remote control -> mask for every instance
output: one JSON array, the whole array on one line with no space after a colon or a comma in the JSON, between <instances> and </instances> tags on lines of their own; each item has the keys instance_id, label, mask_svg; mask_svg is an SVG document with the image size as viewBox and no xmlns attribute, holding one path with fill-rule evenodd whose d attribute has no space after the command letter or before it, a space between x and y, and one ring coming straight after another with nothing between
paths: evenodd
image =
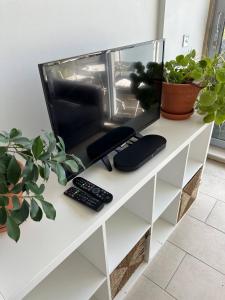
<instances>
[{"instance_id":1,"label":"remote control","mask_svg":"<svg viewBox=\"0 0 225 300\"><path fill-rule=\"evenodd\" d=\"M64 194L77 201L81 203L98 212L99 211L104 207L104 203L101 201L93 197L85 192L81 190L76 187L70 187L69 189L64 192Z\"/></svg>"},{"instance_id":2,"label":"remote control","mask_svg":"<svg viewBox=\"0 0 225 300\"><path fill-rule=\"evenodd\" d=\"M73 180L73 184L81 189L86 192L90 194L96 198L104 202L104 203L108 203L112 201L113 197L114 196L110 193L92 183L81 177L75 177Z\"/></svg>"}]
</instances>

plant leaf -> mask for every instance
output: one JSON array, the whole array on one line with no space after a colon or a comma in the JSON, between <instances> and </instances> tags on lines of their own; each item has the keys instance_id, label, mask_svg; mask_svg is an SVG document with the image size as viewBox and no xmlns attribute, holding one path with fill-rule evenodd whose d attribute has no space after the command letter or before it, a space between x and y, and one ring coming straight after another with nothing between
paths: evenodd
<instances>
[{"instance_id":1,"label":"plant leaf","mask_svg":"<svg viewBox=\"0 0 225 300\"><path fill-rule=\"evenodd\" d=\"M61 164L57 163L56 166L56 173L58 178L58 182L63 185L66 185L67 182L66 177L65 171Z\"/></svg>"},{"instance_id":2,"label":"plant leaf","mask_svg":"<svg viewBox=\"0 0 225 300\"><path fill-rule=\"evenodd\" d=\"M18 137L22 135L22 132L18 129L14 128L12 130L11 128L9 135L11 140L12 139L16 137Z\"/></svg>"},{"instance_id":3,"label":"plant leaf","mask_svg":"<svg viewBox=\"0 0 225 300\"><path fill-rule=\"evenodd\" d=\"M40 221L42 218L43 214L41 209L35 200L32 197L31 201L30 214L31 218L35 221Z\"/></svg>"},{"instance_id":4,"label":"plant leaf","mask_svg":"<svg viewBox=\"0 0 225 300\"><path fill-rule=\"evenodd\" d=\"M85 167L83 163L80 158L79 158L76 156L72 154L73 155L71 155L73 159L77 162L77 164L83 168L84 170L85 168Z\"/></svg>"},{"instance_id":5,"label":"plant leaf","mask_svg":"<svg viewBox=\"0 0 225 300\"><path fill-rule=\"evenodd\" d=\"M5 224L7 219L7 215L5 207L1 207L0 210L0 224L3 225Z\"/></svg>"},{"instance_id":6,"label":"plant leaf","mask_svg":"<svg viewBox=\"0 0 225 300\"><path fill-rule=\"evenodd\" d=\"M30 148L31 142L28 138L24 137L15 137L17 138L13 138L13 142L16 144L23 146L29 149Z\"/></svg>"},{"instance_id":7,"label":"plant leaf","mask_svg":"<svg viewBox=\"0 0 225 300\"><path fill-rule=\"evenodd\" d=\"M29 189L29 190L35 194L39 195L42 194L45 188L44 184L41 184L39 188L38 185L36 183L32 182L27 182L26 185Z\"/></svg>"},{"instance_id":8,"label":"plant leaf","mask_svg":"<svg viewBox=\"0 0 225 300\"><path fill-rule=\"evenodd\" d=\"M7 173L7 178L8 182L15 184L17 183L20 178L21 174L21 168L14 156L13 156L10 161L8 166Z\"/></svg>"},{"instance_id":9,"label":"plant leaf","mask_svg":"<svg viewBox=\"0 0 225 300\"><path fill-rule=\"evenodd\" d=\"M4 161L2 160L4 159L0 159L0 174L5 174L7 169L7 168Z\"/></svg>"},{"instance_id":10,"label":"plant leaf","mask_svg":"<svg viewBox=\"0 0 225 300\"><path fill-rule=\"evenodd\" d=\"M0 156L4 155L7 151L7 147L0 147Z\"/></svg>"},{"instance_id":11,"label":"plant leaf","mask_svg":"<svg viewBox=\"0 0 225 300\"><path fill-rule=\"evenodd\" d=\"M182 64L184 59L184 55L180 54L182 55L178 55L176 58L176 62L179 64Z\"/></svg>"},{"instance_id":12,"label":"plant leaf","mask_svg":"<svg viewBox=\"0 0 225 300\"><path fill-rule=\"evenodd\" d=\"M11 213L11 215L18 223L22 223L28 218L29 214L29 203L25 200L23 200L22 204L20 208L20 209L14 211L14 209Z\"/></svg>"},{"instance_id":13,"label":"plant leaf","mask_svg":"<svg viewBox=\"0 0 225 300\"><path fill-rule=\"evenodd\" d=\"M215 93L211 92L213 91L206 90L202 90L201 94L200 95L199 100L200 106L211 106L216 101L216 97Z\"/></svg>"},{"instance_id":14,"label":"plant leaf","mask_svg":"<svg viewBox=\"0 0 225 300\"><path fill-rule=\"evenodd\" d=\"M9 204L9 200L7 196L3 195L0 195L0 206L2 206L3 207L8 205Z\"/></svg>"},{"instance_id":15,"label":"plant leaf","mask_svg":"<svg viewBox=\"0 0 225 300\"><path fill-rule=\"evenodd\" d=\"M216 72L216 78L219 82L223 82L224 84L225 80L225 69L223 68L219 68L221 69L217 69Z\"/></svg>"},{"instance_id":16,"label":"plant leaf","mask_svg":"<svg viewBox=\"0 0 225 300\"><path fill-rule=\"evenodd\" d=\"M16 210L20 209L20 204L18 196L14 195L12 198L13 205L13 209Z\"/></svg>"},{"instance_id":17,"label":"plant leaf","mask_svg":"<svg viewBox=\"0 0 225 300\"><path fill-rule=\"evenodd\" d=\"M65 144L63 140L60 136L56 137L58 138L61 150L65 151Z\"/></svg>"},{"instance_id":18,"label":"plant leaf","mask_svg":"<svg viewBox=\"0 0 225 300\"><path fill-rule=\"evenodd\" d=\"M4 136L0 134L0 143L7 144L9 141L9 139Z\"/></svg>"},{"instance_id":19,"label":"plant leaf","mask_svg":"<svg viewBox=\"0 0 225 300\"><path fill-rule=\"evenodd\" d=\"M12 216L7 216L7 219L6 224L7 230L9 237L10 237L17 242L19 240L20 236L20 229L18 225L15 221Z\"/></svg>"},{"instance_id":20,"label":"plant leaf","mask_svg":"<svg viewBox=\"0 0 225 300\"><path fill-rule=\"evenodd\" d=\"M79 171L79 167L76 161L72 160L67 160L63 163L68 167L69 167L70 170L75 173Z\"/></svg>"},{"instance_id":21,"label":"plant leaf","mask_svg":"<svg viewBox=\"0 0 225 300\"><path fill-rule=\"evenodd\" d=\"M44 148L43 142L40 136L39 136L35 138L32 145L32 151L35 158L36 159L38 159L42 152Z\"/></svg>"},{"instance_id":22,"label":"plant leaf","mask_svg":"<svg viewBox=\"0 0 225 300\"><path fill-rule=\"evenodd\" d=\"M58 153L53 157L54 160L60 163L65 161L66 157L66 155L64 151L62 151Z\"/></svg>"},{"instance_id":23,"label":"plant leaf","mask_svg":"<svg viewBox=\"0 0 225 300\"><path fill-rule=\"evenodd\" d=\"M46 181L48 180L50 172L50 169L47 163L43 163L43 167L41 166L39 166L39 172L41 177Z\"/></svg>"},{"instance_id":24,"label":"plant leaf","mask_svg":"<svg viewBox=\"0 0 225 300\"><path fill-rule=\"evenodd\" d=\"M32 175L32 181L36 182L38 180L39 174L39 170L37 166L37 165L34 164L33 166Z\"/></svg>"},{"instance_id":25,"label":"plant leaf","mask_svg":"<svg viewBox=\"0 0 225 300\"><path fill-rule=\"evenodd\" d=\"M8 185L7 187L6 183L0 183L0 194L4 194L8 193Z\"/></svg>"},{"instance_id":26,"label":"plant leaf","mask_svg":"<svg viewBox=\"0 0 225 300\"><path fill-rule=\"evenodd\" d=\"M204 122L206 123L210 123L210 122L214 121L215 115L214 113L210 114L207 114L203 119Z\"/></svg>"},{"instance_id":27,"label":"plant leaf","mask_svg":"<svg viewBox=\"0 0 225 300\"><path fill-rule=\"evenodd\" d=\"M50 203L44 200L41 200L41 203L44 211L47 218L50 219L54 220L56 216L56 211L53 205Z\"/></svg>"},{"instance_id":28,"label":"plant leaf","mask_svg":"<svg viewBox=\"0 0 225 300\"><path fill-rule=\"evenodd\" d=\"M16 184L10 191L10 192L17 194L20 193L23 189L23 184L21 183Z\"/></svg>"},{"instance_id":29,"label":"plant leaf","mask_svg":"<svg viewBox=\"0 0 225 300\"><path fill-rule=\"evenodd\" d=\"M225 120L225 114L217 113L215 118L215 122L217 125L221 125Z\"/></svg>"},{"instance_id":30,"label":"plant leaf","mask_svg":"<svg viewBox=\"0 0 225 300\"><path fill-rule=\"evenodd\" d=\"M201 68L205 68L207 65L207 61L204 59L203 59L199 61L199 65Z\"/></svg>"}]
</instances>

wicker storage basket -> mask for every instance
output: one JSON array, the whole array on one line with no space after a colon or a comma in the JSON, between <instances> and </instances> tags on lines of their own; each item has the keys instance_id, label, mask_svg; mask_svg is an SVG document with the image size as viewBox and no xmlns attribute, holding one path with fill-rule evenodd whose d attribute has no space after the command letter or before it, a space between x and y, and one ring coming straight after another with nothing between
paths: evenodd
<instances>
[{"instance_id":1,"label":"wicker storage basket","mask_svg":"<svg viewBox=\"0 0 225 300\"><path fill-rule=\"evenodd\" d=\"M139 241L128 254L110 275L111 290L112 298L114 298L122 288L129 279L134 272L138 267L144 260L145 255L146 241L150 235L150 231L148 231Z\"/></svg>"},{"instance_id":2,"label":"wicker storage basket","mask_svg":"<svg viewBox=\"0 0 225 300\"><path fill-rule=\"evenodd\" d=\"M187 211L195 200L197 196L198 189L200 182L201 179L202 167L192 178L183 189L181 197L180 206L178 216L178 221L182 218Z\"/></svg>"}]
</instances>

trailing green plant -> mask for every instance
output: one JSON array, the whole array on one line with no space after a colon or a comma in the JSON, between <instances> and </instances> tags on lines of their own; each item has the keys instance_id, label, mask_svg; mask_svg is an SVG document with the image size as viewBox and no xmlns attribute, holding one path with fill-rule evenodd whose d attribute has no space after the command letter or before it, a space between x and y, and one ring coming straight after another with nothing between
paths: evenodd
<instances>
[{"instance_id":1,"label":"trailing green plant","mask_svg":"<svg viewBox=\"0 0 225 300\"><path fill-rule=\"evenodd\" d=\"M198 96L196 105L197 111L199 114L204 116L204 122L208 123L214 121L217 125L221 125L225 120L225 62L222 54L217 54L212 58L206 57L201 60L202 70L203 68L203 74L201 78L201 86L203 87Z\"/></svg>"},{"instance_id":2,"label":"trailing green plant","mask_svg":"<svg viewBox=\"0 0 225 300\"><path fill-rule=\"evenodd\" d=\"M44 213L47 218L54 220L56 216L56 211L53 205L45 199L43 193L45 189L45 185L49 178L51 170L56 174L60 184L65 185L67 181L65 170L76 172L83 166L81 161L76 156L66 154L63 140L59 137L55 138L54 134L45 132L41 135L33 139L28 138L23 136L20 130L14 128L9 132L0 132L0 225L5 225L7 229L8 234L13 240L18 241L20 237L20 225L30 216L33 221L41 221ZM12 208L9 208L9 201L12 201Z\"/></svg>"}]
</instances>

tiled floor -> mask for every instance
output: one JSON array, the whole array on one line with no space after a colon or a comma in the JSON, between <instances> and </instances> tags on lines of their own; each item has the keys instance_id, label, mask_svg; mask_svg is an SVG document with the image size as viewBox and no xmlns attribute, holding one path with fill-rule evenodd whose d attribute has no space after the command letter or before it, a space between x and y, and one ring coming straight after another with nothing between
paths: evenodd
<instances>
[{"instance_id":1,"label":"tiled floor","mask_svg":"<svg viewBox=\"0 0 225 300\"><path fill-rule=\"evenodd\" d=\"M206 166L198 198L177 227L175 231L169 238L148 268L127 296L126 300L209 300L225 300L225 165L208 159Z\"/></svg>"}]
</instances>

